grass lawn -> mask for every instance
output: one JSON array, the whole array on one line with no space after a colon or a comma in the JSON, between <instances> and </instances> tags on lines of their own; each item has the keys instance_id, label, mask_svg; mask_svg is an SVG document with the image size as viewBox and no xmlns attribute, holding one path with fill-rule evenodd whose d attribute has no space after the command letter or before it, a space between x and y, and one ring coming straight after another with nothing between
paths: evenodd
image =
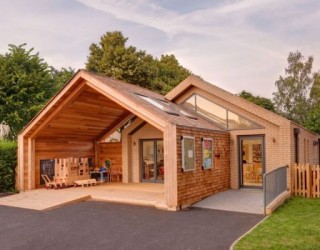
<instances>
[{"instance_id":1,"label":"grass lawn","mask_svg":"<svg viewBox=\"0 0 320 250\"><path fill-rule=\"evenodd\" d=\"M238 250L243 249L247 250L252 249L273 249L277 250L282 249L293 249L297 250L302 249L312 249L316 250L320 249L320 199L310 199L299 197L295 197L290 199L273 214L249 234L242 239L236 244L235 249Z\"/></svg>"}]
</instances>

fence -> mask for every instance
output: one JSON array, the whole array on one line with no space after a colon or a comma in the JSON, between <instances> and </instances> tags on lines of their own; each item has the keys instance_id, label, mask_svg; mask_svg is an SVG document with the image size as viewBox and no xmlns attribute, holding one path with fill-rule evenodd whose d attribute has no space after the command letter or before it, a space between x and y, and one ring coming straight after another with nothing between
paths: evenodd
<instances>
[{"instance_id":1,"label":"fence","mask_svg":"<svg viewBox=\"0 0 320 250\"><path fill-rule=\"evenodd\" d=\"M264 214L266 214L266 207L282 193L288 190L287 181L287 172L288 166L283 166L281 167L276 169L263 175L263 181L264 201Z\"/></svg>"},{"instance_id":2,"label":"fence","mask_svg":"<svg viewBox=\"0 0 320 250\"><path fill-rule=\"evenodd\" d=\"M296 164L292 166L292 194L297 195L308 197L319 198L320 196L320 166L318 165L314 165L314 166L306 164L307 165L301 164L298 165Z\"/></svg>"}]
</instances>

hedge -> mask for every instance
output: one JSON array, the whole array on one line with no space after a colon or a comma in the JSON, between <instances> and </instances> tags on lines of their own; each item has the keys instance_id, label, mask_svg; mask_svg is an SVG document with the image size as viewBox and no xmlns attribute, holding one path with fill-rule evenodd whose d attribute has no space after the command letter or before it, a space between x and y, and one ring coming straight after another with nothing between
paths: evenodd
<instances>
[{"instance_id":1,"label":"hedge","mask_svg":"<svg viewBox=\"0 0 320 250\"><path fill-rule=\"evenodd\" d=\"M17 163L17 142L13 141L0 140L0 192L13 192L15 189L15 170Z\"/></svg>"}]
</instances>

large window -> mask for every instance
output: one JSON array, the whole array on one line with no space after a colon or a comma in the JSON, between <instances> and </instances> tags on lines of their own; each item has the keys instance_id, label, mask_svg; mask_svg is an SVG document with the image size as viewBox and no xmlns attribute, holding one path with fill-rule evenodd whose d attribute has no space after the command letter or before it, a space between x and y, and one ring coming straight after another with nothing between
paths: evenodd
<instances>
[{"instance_id":1,"label":"large window","mask_svg":"<svg viewBox=\"0 0 320 250\"><path fill-rule=\"evenodd\" d=\"M195 170L195 141L194 137L184 136L183 135L182 142L182 167L184 171L190 171Z\"/></svg>"},{"instance_id":2,"label":"large window","mask_svg":"<svg viewBox=\"0 0 320 250\"><path fill-rule=\"evenodd\" d=\"M228 130L247 129L253 129L262 128L261 126L235 113L228 110L201 96L197 94L194 94L186 100L183 105L186 107L191 109L211 120L221 127Z\"/></svg>"}]
</instances>

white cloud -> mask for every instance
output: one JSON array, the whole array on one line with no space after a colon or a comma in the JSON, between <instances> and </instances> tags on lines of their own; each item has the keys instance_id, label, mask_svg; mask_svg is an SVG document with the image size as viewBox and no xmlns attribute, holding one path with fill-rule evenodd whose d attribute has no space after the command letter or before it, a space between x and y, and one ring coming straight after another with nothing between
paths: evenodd
<instances>
[{"instance_id":1,"label":"white cloud","mask_svg":"<svg viewBox=\"0 0 320 250\"><path fill-rule=\"evenodd\" d=\"M320 21L320 2L316 0L305 1L301 0L288 1L284 0L226 0L206 2L205 8L201 9L201 1L197 1L196 8L189 7L180 12L178 1L128 0L31 0L27 1L11 0L2 0L2 6L4 10L0 16L0 31L1 35L0 48L2 54L6 50L9 43L19 44L26 42L37 50L45 60L56 67L83 67L87 57L90 43L99 41L99 37L107 31L119 30L130 39L128 43L157 56L166 53L174 53L181 63L195 73L214 83L235 93L244 89L261 95L270 97L274 89L274 83L286 65L286 59L290 51L300 50L305 56L314 55L316 58L315 63L319 62L320 48L320 33L316 32ZM190 0L185 3L190 5L194 3Z\"/></svg>"}]
</instances>

